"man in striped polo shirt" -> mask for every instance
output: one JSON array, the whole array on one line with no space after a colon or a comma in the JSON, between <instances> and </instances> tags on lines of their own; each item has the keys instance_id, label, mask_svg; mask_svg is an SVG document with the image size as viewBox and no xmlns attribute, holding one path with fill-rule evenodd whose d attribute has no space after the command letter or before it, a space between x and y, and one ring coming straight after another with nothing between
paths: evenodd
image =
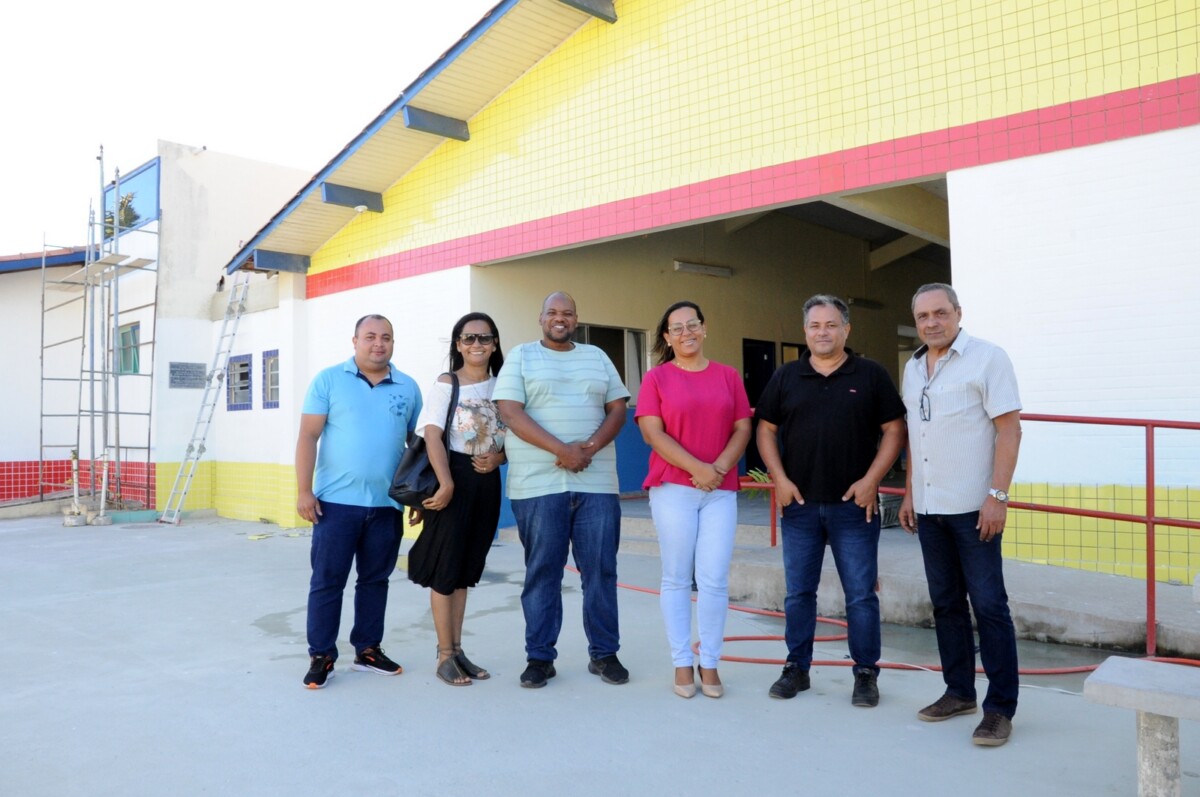
<instances>
[{"instance_id":1,"label":"man in striped polo shirt","mask_svg":"<svg viewBox=\"0 0 1200 797\"><path fill-rule=\"evenodd\" d=\"M920 538L946 691L940 699L917 712L922 721L940 721L976 711L974 636L970 614L973 609L979 634L980 657L989 682L983 703L984 717L972 735L975 745L998 746L1008 741L1018 699L1018 667L1015 634L1002 573L1001 536L1006 519L1009 486L1016 466L1021 434L1019 415L1021 408L1014 368L1003 349L960 330L962 312L955 290L945 283L922 285L913 296L912 311L922 344L905 368L902 392L908 415L907 491L899 515L902 527Z\"/></svg>"},{"instance_id":2,"label":"man in striped polo shirt","mask_svg":"<svg viewBox=\"0 0 1200 797\"><path fill-rule=\"evenodd\" d=\"M526 625L527 666L520 678L521 687L540 688L555 674L556 645L562 622L562 578L570 547L581 575L585 632L589 642L589 671L611 684L625 684L630 676L617 657L619 637L616 585L616 557L621 529L615 449L611 445L624 422L628 392L607 355L597 347L571 341L578 323L574 299L557 291L545 299L539 319L544 338L514 347L507 355L492 397L511 433L506 443L509 466L506 486L525 553L526 576L521 598Z\"/></svg>"}]
</instances>

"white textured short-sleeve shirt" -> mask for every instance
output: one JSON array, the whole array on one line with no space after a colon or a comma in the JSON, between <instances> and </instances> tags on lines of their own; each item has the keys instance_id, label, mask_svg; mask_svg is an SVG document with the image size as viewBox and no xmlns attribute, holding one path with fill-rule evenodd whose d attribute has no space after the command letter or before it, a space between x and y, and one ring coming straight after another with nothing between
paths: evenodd
<instances>
[{"instance_id":1,"label":"white textured short-sleeve shirt","mask_svg":"<svg viewBox=\"0 0 1200 797\"><path fill-rule=\"evenodd\" d=\"M460 385L458 402L450 422L448 446L451 451L471 455L486 454L503 450L507 428L500 419L492 397L496 379L492 377L480 383ZM426 427L431 425L440 430L446 425L453 388L451 384L438 380L424 395L424 404L417 422L417 434L424 437Z\"/></svg>"},{"instance_id":2,"label":"white textured short-sleeve shirt","mask_svg":"<svg viewBox=\"0 0 1200 797\"><path fill-rule=\"evenodd\" d=\"M960 331L947 353L937 362L933 375L928 377L925 345L920 348L904 369L902 393L907 412L914 508L919 514L960 514L979 510L988 496L993 472L996 432L992 418L1021 409L1015 372L1006 353L1000 347ZM922 397L926 397L929 420L924 420Z\"/></svg>"},{"instance_id":3,"label":"white textured short-sleeve shirt","mask_svg":"<svg viewBox=\"0 0 1200 797\"><path fill-rule=\"evenodd\" d=\"M522 403L527 414L544 429L564 442L582 441L593 435L605 419L605 404L630 396L607 355L598 347L578 342L570 351L559 351L547 348L537 341L516 346L507 355L492 396L495 401L510 400ZM510 499L523 499L568 492L597 493L618 493L615 446L609 444L596 453L589 467L577 474L556 466L554 455L521 439L514 433L505 438L509 466L506 487Z\"/></svg>"}]
</instances>

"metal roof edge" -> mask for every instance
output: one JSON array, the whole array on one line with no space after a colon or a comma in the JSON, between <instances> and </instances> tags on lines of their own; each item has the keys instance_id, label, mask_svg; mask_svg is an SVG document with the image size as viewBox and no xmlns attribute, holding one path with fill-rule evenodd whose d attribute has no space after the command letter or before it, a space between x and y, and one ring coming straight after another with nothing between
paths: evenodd
<instances>
[{"instance_id":1,"label":"metal roof edge","mask_svg":"<svg viewBox=\"0 0 1200 797\"><path fill-rule=\"evenodd\" d=\"M502 0L429 67L422 72L409 86L332 159L314 175L312 179L239 250L224 268L224 272L230 274L239 269L250 257L259 244L268 236L335 171L365 143L399 112L407 103L518 4L521 0Z\"/></svg>"},{"instance_id":2,"label":"metal roof edge","mask_svg":"<svg viewBox=\"0 0 1200 797\"><path fill-rule=\"evenodd\" d=\"M7 273L34 270L42 268L43 257L42 253L26 256L17 255L12 257L0 258L0 273ZM56 250L54 254L46 253L45 258L45 266L54 267L74 265L83 265L86 260L87 246L70 249L66 251Z\"/></svg>"}]
</instances>

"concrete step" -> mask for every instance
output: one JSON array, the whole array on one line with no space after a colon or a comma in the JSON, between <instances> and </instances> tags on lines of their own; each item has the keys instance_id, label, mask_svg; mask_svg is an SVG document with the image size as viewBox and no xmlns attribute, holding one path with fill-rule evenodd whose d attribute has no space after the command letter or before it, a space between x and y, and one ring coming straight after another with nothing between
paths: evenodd
<instances>
[{"instance_id":1,"label":"concrete step","mask_svg":"<svg viewBox=\"0 0 1200 797\"><path fill-rule=\"evenodd\" d=\"M1145 651L1145 583L1139 579L1010 560L1005 562L1005 579L1017 637L1030 640L1132 651ZM879 554L879 590L881 618L886 623L929 628L934 623L918 540L897 528L885 528L881 534ZM769 547L769 527L739 525L728 585L731 603L782 611L786 594L781 547ZM1200 606L1192 600L1192 586L1158 584L1156 589L1158 654L1200 658ZM623 517L620 553L658 557L659 549L652 523L646 518ZM831 553L826 557L818 593L818 614L839 619L845 616L844 598ZM501 539L517 542L516 528L501 530Z\"/></svg>"}]
</instances>

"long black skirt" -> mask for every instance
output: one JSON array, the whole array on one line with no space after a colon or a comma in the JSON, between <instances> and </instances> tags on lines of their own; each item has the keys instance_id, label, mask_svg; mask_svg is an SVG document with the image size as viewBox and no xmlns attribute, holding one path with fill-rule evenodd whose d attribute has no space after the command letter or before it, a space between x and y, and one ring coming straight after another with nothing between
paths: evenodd
<instances>
[{"instance_id":1,"label":"long black skirt","mask_svg":"<svg viewBox=\"0 0 1200 797\"><path fill-rule=\"evenodd\" d=\"M424 528L408 554L408 577L412 581L446 596L460 589L474 587L479 581L498 525L501 496L501 481L498 469L484 475L474 471L470 455L450 451L449 464L455 487L450 504L444 510L424 510Z\"/></svg>"}]
</instances>

